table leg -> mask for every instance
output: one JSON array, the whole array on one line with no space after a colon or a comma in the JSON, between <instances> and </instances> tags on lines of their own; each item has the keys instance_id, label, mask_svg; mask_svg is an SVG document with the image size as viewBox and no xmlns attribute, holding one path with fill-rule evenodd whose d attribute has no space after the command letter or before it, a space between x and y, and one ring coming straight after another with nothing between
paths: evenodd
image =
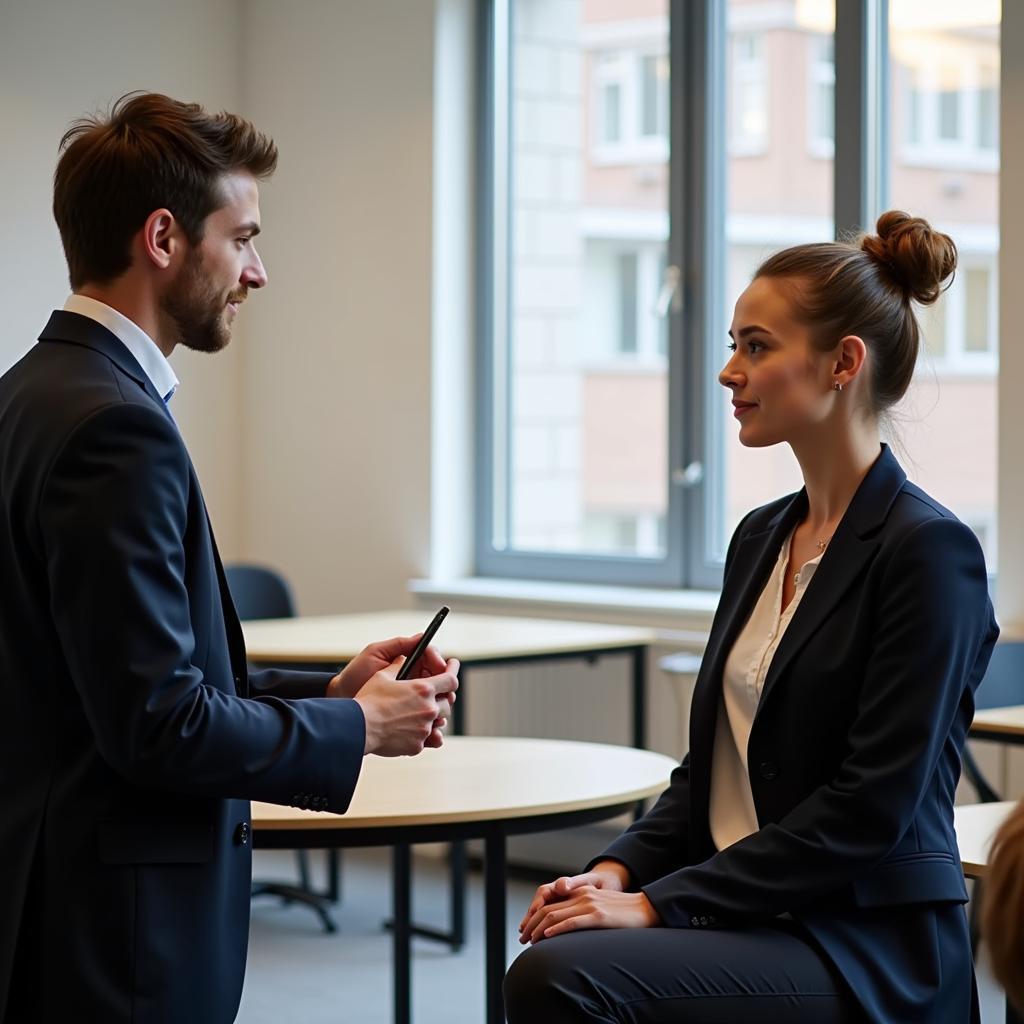
<instances>
[{"instance_id":1,"label":"table leg","mask_svg":"<svg viewBox=\"0 0 1024 1024\"><path fill-rule=\"evenodd\" d=\"M393 849L392 857L393 893L393 980L394 1024L410 1024L411 1020L411 850L409 844L397 844Z\"/></svg>"},{"instance_id":2,"label":"table leg","mask_svg":"<svg viewBox=\"0 0 1024 1024\"><path fill-rule=\"evenodd\" d=\"M637 749L645 749L646 741L646 685L647 651L646 647L636 647L632 653L632 746ZM634 813L634 819L640 818L644 812L644 801L638 801Z\"/></svg>"},{"instance_id":3,"label":"table leg","mask_svg":"<svg viewBox=\"0 0 1024 1024\"><path fill-rule=\"evenodd\" d=\"M485 840L485 1024L504 1024L505 1020L502 992L502 987L506 965L506 837L500 827L487 832Z\"/></svg>"},{"instance_id":4,"label":"table leg","mask_svg":"<svg viewBox=\"0 0 1024 1024\"><path fill-rule=\"evenodd\" d=\"M459 951L465 943L466 919L465 903L466 899L467 871L468 858L465 842L457 841L449 845L450 898L450 917L449 940L452 950ZM463 666L460 670L460 686L457 699L453 708L452 733L457 736L464 735L467 722L466 714L465 695L466 670Z\"/></svg>"},{"instance_id":5,"label":"table leg","mask_svg":"<svg viewBox=\"0 0 1024 1024\"><path fill-rule=\"evenodd\" d=\"M646 658L647 651L645 647L637 647L632 650L632 670L631 674L632 692L632 746L637 749L645 749L646 737Z\"/></svg>"}]
</instances>

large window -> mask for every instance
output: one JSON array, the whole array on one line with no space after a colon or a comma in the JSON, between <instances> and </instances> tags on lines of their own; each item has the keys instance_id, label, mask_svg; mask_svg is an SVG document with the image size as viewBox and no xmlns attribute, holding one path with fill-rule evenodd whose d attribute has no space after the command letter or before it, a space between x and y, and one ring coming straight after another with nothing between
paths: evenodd
<instances>
[{"instance_id":1,"label":"large window","mask_svg":"<svg viewBox=\"0 0 1024 1024\"><path fill-rule=\"evenodd\" d=\"M846 5L837 25L834 0L481 0L489 45L483 76L484 114L479 265L481 269L477 557L482 574L672 586L715 587L731 529L746 510L799 486L799 471L787 447L754 452L741 448L718 378L733 304L761 260L778 248L872 225L885 200L928 216L955 237L962 251L961 271L941 302L921 317L928 344L911 401L889 427L913 476L963 514L990 546L994 537L994 466L968 456L973 443L992 451L997 360L996 215L999 37L998 5L893 0L880 5L887 22L868 24L865 5ZM971 440L946 431L972 415Z\"/></svg>"}]
</instances>

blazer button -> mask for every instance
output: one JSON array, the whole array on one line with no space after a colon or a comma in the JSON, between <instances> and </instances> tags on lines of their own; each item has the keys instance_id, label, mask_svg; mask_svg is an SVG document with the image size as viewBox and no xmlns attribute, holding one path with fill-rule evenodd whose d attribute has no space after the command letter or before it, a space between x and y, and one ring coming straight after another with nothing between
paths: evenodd
<instances>
[{"instance_id":1,"label":"blazer button","mask_svg":"<svg viewBox=\"0 0 1024 1024\"><path fill-rule=\"evenodd\" d=\"M697 916L692 916L690 920L691 927L699 927L699 920Z\"/></svg>"},{"instance_id":2,"label":"blazer button","mask_svg":"<svg viewBox=\"0 0 1024 1024\"><path fill-rule=\"evenodd\" d=\"M779 772L777 764L771 761L763 761L759 766L759 772L762 778L769 781L774 779L778 776Z\"/></svg>"},{"instance_id":3,"label":"blazer button","mask_svg":"<svg viewBox=\"0 0 1024 1024\"><path fill-rule=\"evenodd\" d=\"M250 834L250 826L248 822L242 822L237 825L235 829L233 838L236 845L243 846L248 845Z\"/></svg>"}]
</instances>

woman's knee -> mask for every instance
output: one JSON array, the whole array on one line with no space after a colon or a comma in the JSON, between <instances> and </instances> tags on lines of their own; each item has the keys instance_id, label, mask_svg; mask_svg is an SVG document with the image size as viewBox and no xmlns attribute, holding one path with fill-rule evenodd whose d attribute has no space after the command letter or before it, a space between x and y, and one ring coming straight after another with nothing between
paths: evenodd
<instances>
[{"instance_id":1,"label":"woman's knee","mask_svg":"<svg viewBox=\"0 0 1024 1024\"><path fill-rule=\"evenodd\" d=\"M573 945L569 937L546 940L525 950L508 969L503 986L505 1010L509 1024L539 1024L544 1021L556 1021L568 1023L601 1020L588 1012L586 1006L590 1001L585 992L586 982L585 973L580 970L580 962L569 947Z\"/></svg>"}]
</instances>

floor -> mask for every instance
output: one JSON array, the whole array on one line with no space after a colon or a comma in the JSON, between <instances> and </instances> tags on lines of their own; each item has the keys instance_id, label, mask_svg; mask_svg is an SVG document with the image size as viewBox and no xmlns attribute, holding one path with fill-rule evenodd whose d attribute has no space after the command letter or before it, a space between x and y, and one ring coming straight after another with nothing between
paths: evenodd
<instances>
[{"instance_id":1,"label":"floor","mask_svg":"<svg viewBox=\"0 0 1024 1024\"><path fill-rule=\"evenodd\" d=\"M341 930L335 935L325 935L313 913L299 906L283 907L276 898L264 897L254 900L246 982L237 1024L388 1024L391 1020L391 938L381 927L390 910L389 851L382 849L346 851L344 858L343 901L334 914ZM422 940L414 941L413 1016L415 1024L480 1024L483 1004L483 926L481 877L473 872L469 895L469 940L462 951L454 954L442 945ZM444 865L432 857L417 858L414 891L415 916L420 922L445 926L448 890ZM517 955L516 927L537 883L511 878L508 887L508 961ZM260 878L295 879L293 855L287 852L259 851L253 873ZM983 962L978 971L983 1024L1003 1024L1003 1005L1000 991L986 974ZM314 871L319 869L324 855L313 853Z\"/></svg>"},{"instance_id":2,"label":"floor","mask_svg":"<svg viewBox=\"0 0 1024 1024\"><path fill-rule=\"evenodd\" d=\"M275 897L260 897L253 902L248 967L238 1024L381 1024L391 1021L391 935L381 928L390 911L390 853L386 849L345 851L342 876L343 900L334 915L340 931L333 935L325 934L313 912L299 906L283 907ZM483 1005L483 920L481 875L472 872L467 917L469 941L458 954L437 943L414 939L413 1020L417 1024L480 1024ZM416 920L443 928L446 923L448 884L444 864L432 858L417 858L413 895ZM508 884L509 962L517 954L516 927L535 889L535 883L513 880ZM295 879L294 857L288 852L257 851L253 877ZM313 852L314 870L319 868L324 855Z\"/></svg>"}]
</instances>

